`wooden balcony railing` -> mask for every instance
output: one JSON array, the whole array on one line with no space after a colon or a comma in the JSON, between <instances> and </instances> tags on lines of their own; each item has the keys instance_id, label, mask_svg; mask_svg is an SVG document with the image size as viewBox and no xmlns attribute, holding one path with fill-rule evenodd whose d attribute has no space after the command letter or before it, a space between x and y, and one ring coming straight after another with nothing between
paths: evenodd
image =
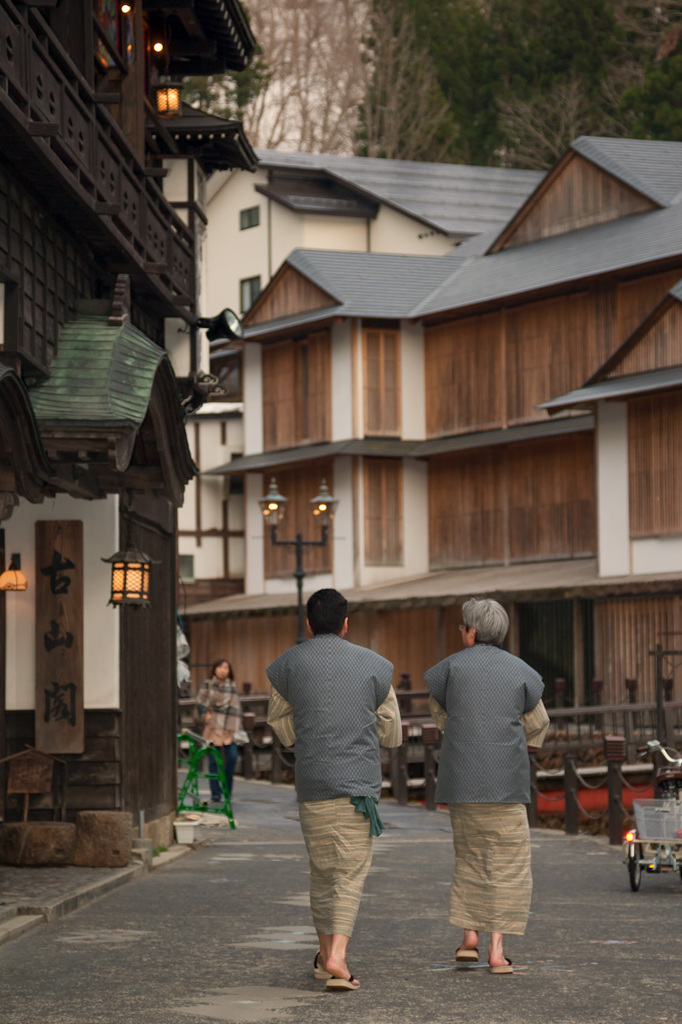
<instances>
[{"instance_id":1,"label":"wooden balcony railing","mask_svg":"<svg viewBox=\"0 0 682 1024\"><path fill-rule=\"evenodd\" d=\"M86 230L89 244L116 265L116 270L144 275L169 316L175 307L192 304L195 293L194 236L172 207L114 119L36 10L16 7L8 0L0 0L0 117L9 123L22 148L21 170L47 200L71 217L75 228Z\"/></svg>"}]
</instances>

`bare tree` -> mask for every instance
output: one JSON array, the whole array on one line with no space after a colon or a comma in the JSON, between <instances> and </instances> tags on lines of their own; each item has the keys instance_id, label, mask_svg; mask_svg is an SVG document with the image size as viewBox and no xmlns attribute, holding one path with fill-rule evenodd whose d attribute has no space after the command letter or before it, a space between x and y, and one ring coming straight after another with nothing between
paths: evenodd
<instances>
[{"instance_id":1,"label":"bare tree","mask_svg":"<svg viewBox=\"0 0 682 1024\"><path fill-rule=\"evenodd\" d=\"M564 83L558 84L548 92L529 100L512 99L499 101L499 108L508 145L503 155L503 163L530 169L545 170L554 165L566 151L571 141L579 135L592 132L593 105L585 94L581 84L576 78Z\"/></svg>"},{"instance_id":2,"label":"bare tree","mask_svg":"<svg viewBox=\"0 0 682 1024\"><path fill-rule=\"evenodd\" d=\"M254 145L265 148L285 148L291 150L351 154L357 129L358 107L363 98L364 80L359 43L367 27L368 0L273 0L249 0L248 7L251 23L269 70L268 82L244 112L244 122L248 136Z\"/></svg>"},{"instance_id":3,"label":"bare tree","mask_svg":"<svg viewBox=\"0 0 682 1024\"><path fill-rule=\"evenodd\" d=\"M375 0L364 41L363 64L365 72L365 97L361 112L362 130L362 149L369 156L408 160L445 160L452 144L455 127L448 104L438 84L430 55L426 49L418 44L414 22L403 6L388 0Z\"/></svg>"}]
</instances>

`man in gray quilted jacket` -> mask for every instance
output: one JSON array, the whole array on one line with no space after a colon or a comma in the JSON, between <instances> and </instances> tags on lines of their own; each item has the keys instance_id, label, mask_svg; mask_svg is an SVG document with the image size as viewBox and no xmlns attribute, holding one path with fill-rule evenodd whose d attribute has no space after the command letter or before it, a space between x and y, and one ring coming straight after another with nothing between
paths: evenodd
<instances>
[{"instance_id":1,"label":"man in gray quilted jacket","mask_svg":"<svg viewBox=\"0 0 682 1024\"><path fill-rule=\"evenodd\" d=\"M372 837L382 831L376 808L381 794L381 747L395 747L401 744L401 724L397 701L392 685L393 664L374 652L347 642L348 604L338 590L323 589L312 595L307 604L308 627L313 637L283 654L266 669L273 688L267 720L283 744L295 747L295 778L300 820L310 862L311 909L320 944L314 963L315 978L326 981L328 989L354 990L360 986L346 964L346 952L372 856Z\"/></svg>"}]
</instances>

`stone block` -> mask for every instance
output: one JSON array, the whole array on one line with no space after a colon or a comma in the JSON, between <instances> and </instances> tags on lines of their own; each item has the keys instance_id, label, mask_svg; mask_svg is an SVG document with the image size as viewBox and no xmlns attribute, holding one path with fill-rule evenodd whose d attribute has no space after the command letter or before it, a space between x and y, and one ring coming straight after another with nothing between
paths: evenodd
<instances>
[{"instance_id":1,"label":"stone block","mask_svg":"<svg viewBox=\"0 0 682 1024\"><path fill-rule=\"evenodd\" d=\"M95 867L123 867L128 865L132 855L132 816L130 812L101 811L81 811L76 816L76 843L73 862L76 866Z\"/></svg>"},{"instance_id":2,"label":"stone block","mask_svg":"<svg viewBox=\"0 0 682 1024\"><path fill-rule=\"evenodd\" d=\"M0 824L0 863L17 866L60 866L72 864L76 842L76 827L73 823L63 822L16 822Z\"/></svg>"}]
</instances>

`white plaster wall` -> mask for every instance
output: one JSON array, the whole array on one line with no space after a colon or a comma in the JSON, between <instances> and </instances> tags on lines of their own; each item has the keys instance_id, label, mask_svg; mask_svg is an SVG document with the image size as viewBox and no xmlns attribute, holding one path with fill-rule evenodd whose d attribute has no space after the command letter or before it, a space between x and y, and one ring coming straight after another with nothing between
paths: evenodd
<instances>
[{"instance_id":1,"label":"white plaster wall","mask_svg":"<svg viewBox=\"0 0 682 1024\"><path fill-rule=\"evenodd\" d=\"M100 560L118 551L118 498L113 496L97 501L77 501L64 494L37 505L22 500L10 519L4 523L7 553L20 552L22 568L29 584L26 592L8 593L6 599L7 645L6 655L7 689L6 707L9 711L34 709L35 669L35 598L36 592L35 523L40 520L83 520L84 608L84 705L86 709L110 709L120 707L119 674L119 612L109 605L111 566Z\"/></svg>"},{"instance_id":2,"label":"white plaster wall","mask_svg":"<svg viewBox=\"0 0 682 1024\"><path fill-rule=\"evenodd\" d=\"M380 253L400 253L420 255L441 255L452 250L453 244L447 237L387 206L381 205L376 218L370 222L370 251Z\"/></svg>"},{"instance_id":3,"label":"white plaster wall","mask_svg":"<svg viewBox=\"0 0 682 1024\"><path fill-rule=\"evenodd\" d=\"M325 215L304 214L300 216L302 221L302 239L301 244L303 248L367 252L369 239L366 218L340 217Z\"/></svg>"},{"instance_id":4,"label":"white plaster wall","mask_svg":"<svg viewBox=\"0 0 682 1024\"><path fill-rule=\"evenodd\" d=\"M188 161L184 159L164 159L163 166L167 173L165 177L161 179L164 196L170 202L186 203L188 199ZM187 222L186 216L182 216L186 211L177 211L185 223Z\"/></svg>"},{"instance_id":5,"label":"white plaster wall","mask_svg":"<svg viewBox=\"0 0 682 1024\"><path fill-rule=\"evenodd\" d=\"M258 502L263 497L265 490L264 474L258 473L246 473L244 479L245 554L245 564L244 589L246 594L263 594L265 589L263 536L265 527Z\"/></svg>"},{"instance_id":6,"label":"white plaster wall","mask_svg":"<svg viewBox=\"0 0 682 1024\"><path fill-rule=\"evenodd\" d=\"M241 415L218 418L200 413L191 419L187 433L192 458L197 461L195 424L200 428L200 471L224 465L243 452L243 424ZM194 477L186 487L184 504L178 511L178 530L197 530L196 490L201 487L201 529L222 529L223 523L222 503L229 495L229 479L225 476L206 476ZM218 537L203 537L200 545L195 537L179 536L178 541L178 554L194 556L194 579L221 579L224 574L223 540ZM229 577L242 578L244 562L243 538L232 538L228 541L229 553ZM243 530L243 500L241 495L232 495L228 505L228 529ZM225 424L225 444L223 444L221 426Z\"/></svg>"},{"instance_id":7,"label":"white plaster wall","mask_svg":"<svg viewBox=\"0 0 682 1024\"><path fill-rule=\"evenodd\" d=\"M404 320L401 323L401 408L402 438L408 440L426 440L425 391L424 335L423 325Z\"/></svg>"},{"instance_id":8,"label":"white plaster wall","mask_svg":"<svg viewBox=\"0 0 682 1024\"><path fill-rule=\"evenodd\" d=\"M164 323L164 347L168 355L176 377L189 377L191 366L191 337L186 323L181 318L167 318Z\"/></svg>"},{"instance_id":9,"label":"white plaster wall","mask_svg":"<svg viewBox=\"0 0 682 1024\"><path fill-rule=\"evenodd\" d=\"M598 547L599 576L613 576L626 575L631 572L629 524L628 436L627 425L627 404L623 402L599 402L597 411L596 444Z\"/></svg>"},{"instance_id":10,"label":"white plaster wall","mask_svg":"<svg viewBox=\"0 0 682 1024\"><path fill-rule=\"evenodd\" d=\"M351 321L353 378L354 385L353 390L353 436L357 438L364 438L364 388L362 327L360 318L356 318Z\"/></svg>"},{"instance_id":11,"label":"white plaster wall","mask_svg":"<svg viewBox=\"0 0 682 1024\"><path fill-rule=\"evenodd\" d=\"M352 320L346 319L340 324L335 322L332 327L331 372L332 390L331 413L331 441L351 439L353 435L353 377L352 354Z\"/></svg>"},{"instance_id":12,"label":"white plaster wall","mask_svg":"<svg viewBox=\"0 0 682 1024\"><path fill-rule=\"evenodd\" d=\"M632 571L634 575L666 573L682 571L682 536L668 536L637 539L632 541Z\"/></svg>"},{"instance_id":13,"label":"white plaster wall","mask_svg":"<svg viewBox=\"0 0 682 1024\"><path fill-rule=\"evenodd\" d=\"M204 295L201 307L205 315L213 316L224 308L231 308L240 316L240 297L239 280L260 275L263 288L268 283L268 228L267 217L268 199L255 191L255 185L267 183L267 172L260 170L254 173L238 171L231 175L223 176L214 183L212 175L207 188L207 208L208 226L204 260ZM258 226L240 230L240 211L254 206L260 207L260 222Z\"/></svg>"},{"instance_id":14,"label":"white plaster wall","mask_svg":"<svg viewBox=\"0 0 682 1024\"><path fill-rule=\"evenodd\" d=\"M342 592L355 586L355 556L353 478L353 460L349 455L335 458L333 470L334 495L339 501L331 529L331 539L333 546L333 586Z\"/></svg>"},{"instance_id":15,"label":"white plaster wall","mask_svg":"<svg viewBox=\"0 0 682 1024\"><path fill-rule=\"evenodd\" d=\"M246 342L243 349L243 389L244 411L244 455L262 453L263 445L263 416L262 393L262 350L260 344L253 342Z\"/></svg>"},{"instance_id":16,"label":"white plaster wall","mask_svg":"<svg viewBox=\"0 0 682 1024\"><path fill-rule=\"evenodd\" d=\"M428 551L428 488L427 463L417 460L403 458L403 563L397 566L377 566L365 564L364 531L364 476L361 465L356 478L358 499L356 505L357 548L359 553L358 568L358 586L368 586L427 574L429 570Z\"/></svg>"}]
</instances>

